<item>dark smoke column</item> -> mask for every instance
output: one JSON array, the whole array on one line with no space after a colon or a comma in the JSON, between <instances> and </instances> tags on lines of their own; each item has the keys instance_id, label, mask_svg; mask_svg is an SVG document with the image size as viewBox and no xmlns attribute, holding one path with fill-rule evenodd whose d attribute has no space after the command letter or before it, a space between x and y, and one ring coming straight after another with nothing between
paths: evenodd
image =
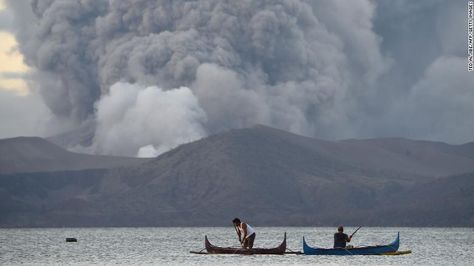
<instances>
[{"instance_id":1,"label":"dark smoke column","mask_svg":"<svg viewBox=\"0 0 474 266\"><path fill-rule=\"evenodd\" d=\"M384 60L379 51L377 36L372 32L373 3L369 1L333 2L296 1L226 1L214 0L192 1L162 1L150 0L120 1L79 0L33 1L29 7L18 1L9 0L17 12L19 29L17 35L27 63L35 69L33 84L37 85L48 105L60 120L79 127L84 121L95 121L97 128L92 148L101 153L136 154L138 149L151 143L155 148L170 147L209 133L261 123L303 134L325 136L334 138L352 134L355 121L348 116L357 112L360 101L365 101L374 90L374 82L385 69ZM103 144L112 137L102 132L113 132L123 127L123 119L108 115L97 117L104 113L118 113L138 119L137 113L162 118L158 120L142 119L131 132L116 132L117 144L129 142L125 151L110 149L116 143ZM144 90L157 85L152 97L165 97L176 104L139 106ZM173 140L160 134L178 116L181 125L174 130L190 132ZM135 93L120 92L120 88L130 88L125 82L137 87ZM119 83L113 94L109 95L111 87ZM27 8L32 11L28 16L22 15ZM152 122L161 126L143 126ZM174 91L181 86L188 89ZM170 95L159 91L173 91ZM142 134L143 128L147 128L147 134ZM182 110L192 115L180 114ZM105 108L103 98L107 98Z\"/></svg>"}]
</instances>

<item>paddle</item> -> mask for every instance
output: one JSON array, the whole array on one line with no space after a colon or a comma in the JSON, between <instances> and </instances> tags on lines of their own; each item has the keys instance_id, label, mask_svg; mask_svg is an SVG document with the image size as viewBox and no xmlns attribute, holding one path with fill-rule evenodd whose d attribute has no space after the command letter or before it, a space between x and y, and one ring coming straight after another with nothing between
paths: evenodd
<instances>
[{"instance_id":1,"label":"paddle","mask_svg":"<svg viewBox=\"0 0 474 266\"><path fill-rule=\"evenodd\" d=\"M355 234L362 226L358 227L350 236L350 238L354 237L352 236L355 235Z\"/></svg>"}]
</instances>

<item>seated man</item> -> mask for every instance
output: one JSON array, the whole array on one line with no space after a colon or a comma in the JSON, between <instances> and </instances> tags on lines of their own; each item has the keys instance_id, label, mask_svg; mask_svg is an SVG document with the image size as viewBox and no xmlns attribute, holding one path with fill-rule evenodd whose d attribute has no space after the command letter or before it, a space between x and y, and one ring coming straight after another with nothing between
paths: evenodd
<instances>
[{"instance_id":1,"label":"seated man","mask_svg":"<svg viewBox=\"0 0 474 266\"><path fill-rule=\"evenodd\" d=\"M233 221L234 226L236 229L239 239L239 241L244 249L245 248L251 249L253 246L254 241L256 236L256 234L253 228L249 225L245 223L241 222L239 218L235 218Z\"/></svg>"},{"instance_id":2,"label":"seated man","mask_svg":"<svg viewBox=\"0 0 474 266\"><path fill-rule=\"evenodd\" d=\"M347 234L343 233L343 226L339 226L338 228L338 232L334 234L334 248L345 248L346 246L346 242L350 242L352 237L353 236L349 237Z\"/></svg>"}]
</instances>

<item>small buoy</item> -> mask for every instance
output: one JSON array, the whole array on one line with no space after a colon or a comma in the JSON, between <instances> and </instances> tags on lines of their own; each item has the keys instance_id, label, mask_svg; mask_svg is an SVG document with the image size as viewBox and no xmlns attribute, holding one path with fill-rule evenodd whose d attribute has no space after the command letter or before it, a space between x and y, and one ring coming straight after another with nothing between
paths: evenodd
<instances>
[{"instance_id":1,"label":"small buoy","mask_svg":"<svg viewBox=\"0 0 474 266\"><path fill-rule=\"evenodd\" d=\"M77 242L77 239L75 238L66 238L66 242Z\"/></svg>"}]
</instances>

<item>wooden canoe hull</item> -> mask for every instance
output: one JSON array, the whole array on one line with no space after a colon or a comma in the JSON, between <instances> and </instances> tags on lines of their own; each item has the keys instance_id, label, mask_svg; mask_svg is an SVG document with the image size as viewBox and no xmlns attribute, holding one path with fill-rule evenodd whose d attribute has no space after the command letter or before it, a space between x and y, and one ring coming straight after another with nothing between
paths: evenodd
<instances>
[{"instance_id":1,"label":"wooden canoe hull","mask_svg":"<svg viewBox=\"0 0 474 266\"><path fill-rule=\"evenodd\" d=\"M286 234L285 232L283 241L278 247L272 248L257 248L247 249L241 248L225 247L221 247L215 246L211 244L205 235L205 248L209 254L232 254L255 255L261 254L268 255L281 255L285 254L286 248Z\"/></svg>"},{"instance_id":2,"label":"wooden canoe hull","mask_svg":"<svg viewBox=\"0 0 474 266\"><path fill-rule=\"evenodd\" d=\"M318 248L310 247L306 242L303 236L303 250L305 255L381 255L393 253L397 252L399 248L399 232L396 238L392 243L387 245L371 246L364 247L342 248L332 248L328 249L324 248Z\"/></svg>"}]
</instances>

